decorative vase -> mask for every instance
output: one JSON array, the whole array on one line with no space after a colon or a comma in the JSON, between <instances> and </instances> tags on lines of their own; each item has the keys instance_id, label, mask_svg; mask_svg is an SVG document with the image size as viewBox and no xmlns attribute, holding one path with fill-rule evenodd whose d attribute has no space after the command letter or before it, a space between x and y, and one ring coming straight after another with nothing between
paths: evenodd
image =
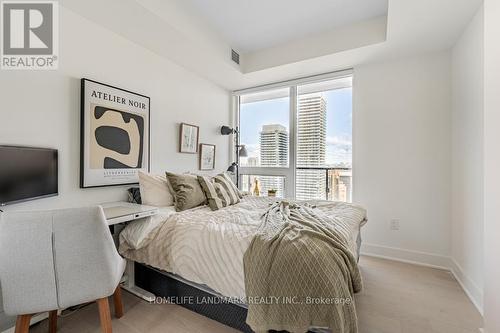
<instances>
[{"instance_id":1,"label":"decorative vase","mask_svg":"<svg viewBox=\"0 0 500 333\"><path fill-rule=\"evenodd\" d=\"M260 196L261 187L260 186L260 181L256 178L254 182L254 196Z\"/></svg>"}]
</instances>

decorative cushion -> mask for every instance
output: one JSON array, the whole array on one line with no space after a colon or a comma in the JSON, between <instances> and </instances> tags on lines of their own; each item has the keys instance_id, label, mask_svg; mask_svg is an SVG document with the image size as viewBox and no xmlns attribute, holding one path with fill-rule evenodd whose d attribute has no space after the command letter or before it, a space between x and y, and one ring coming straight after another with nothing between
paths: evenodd
<instances>
[{"instance_id":1,"label":"decorative cushion","mask_svg":"<svg viewBox=\"0 0 500 333\"><path fill-rule=\"evenodd\" d=\"M207 199L204 192L201 187L198 181L196 176L187 174L176 174L167 172L166 175L172 187L175 198L175 207L177 211L182 211L206 204Z\"/></svg>"},{"instance_id":2,"label":"decorative cushion","mask_svg":"<svg viewBox=\"0 0 500 333\"><path fill-rule=\"evenodd\" d=\"M233 186L231 186L223 176L219 175L214 177L212 181L211 177L203 176L198 176L198 180L201 186L204 191L207 198L209 207L213 210L217 210L240 202L240 198L237 192L235 192Z\"/></svg>"},{"instance_id":3,"label":"decorative cushion","mask_svg":"<svg viewBox=\"0 0 500 333\"><path fill-rule=\"evenodd\" d=\"M132 203L141 204L142 204L140 189L139 187L133 187L128 189L128 202Z\"/></svg>"},{"instance_id":4,"label":"decorative cushion","mask_svg":"<svg viewBox=\"0 0 500 333\"><path fill-rule=\"evenodd\" d=\"M171 187L168 180L165 176L149 174L143 172L139 172L139 180L142 204L151 206L160 207L165 207L174 205L174 198L171 192Z\"/></svg>"},{"instance_id":5,"label":"decorative cushion","mask_svg":"<svg viewBox=\"0 0 500 333\"><path fill-rule=\"evenodd\" d=\"M234 183L232 177L230 176L225 172L222 173L214 177L214 181L218 183L225 184L225 186L229 187L233 190L232 191L236 193L240 199L244 196L243 194Z\"/></svg>"}]
</instances>

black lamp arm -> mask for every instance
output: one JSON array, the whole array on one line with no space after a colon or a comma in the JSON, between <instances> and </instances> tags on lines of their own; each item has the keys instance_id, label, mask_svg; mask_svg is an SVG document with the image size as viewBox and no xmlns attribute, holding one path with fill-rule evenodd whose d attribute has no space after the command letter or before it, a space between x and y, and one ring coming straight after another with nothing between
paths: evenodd
<instances>
[{"instance_id":1,"label":"black lamp arm","mask_svg":"<svg viewBox=\"0 0 500 333\"><path fill-rule=\"evenodd\" d=\"M239 184L239 164L240 160L239 155L239 150L241 146L239 140L239 129L238 127L232 128L226 125L222 126L220 131L222 135L226 135L235 134L234 141L235 139L235 151L236 155L235 156L236 162L233 162L229 168L228 167L228 171L231 171L235 169L236 177L236 185L238 188Z\"/></svg>"}]
</instances>

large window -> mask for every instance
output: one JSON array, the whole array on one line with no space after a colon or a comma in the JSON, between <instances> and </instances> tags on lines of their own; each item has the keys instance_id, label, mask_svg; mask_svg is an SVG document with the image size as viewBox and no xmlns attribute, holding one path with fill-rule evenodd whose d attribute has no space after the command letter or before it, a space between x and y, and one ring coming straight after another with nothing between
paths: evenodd
<instances>
[{"instance_id":1,"label":"large window","mask_svg":"<svg viewBox=\"0 0 500 333\"><path fill-rule=\"evenodd\" d=\"M240 142L246 146L248 152L248 156L241 159L240 164L244 167L288 167L289 161L289 113L290 111L289 88L267 91L259 93L243 95L240 99Z\"/></svg>"},{"instance_id":2,"label":"large window","mask_svg":"<svg viewBox=\"0 0 500 333\"><path fill-rule=\"evenodd\" d=\"M286 87L245 91L239 93L239 119L241 143L247 147L248 157L241 159L240 164L241 185L243 189L253 192L256 186L260 189L260 195L267 195L268 190L275 190L278 196L295 197L300 200L321 199L344 201L350 202L352 198L352 80L351 73L307 82L292 82Z\"/></svg>"}]
</instances>

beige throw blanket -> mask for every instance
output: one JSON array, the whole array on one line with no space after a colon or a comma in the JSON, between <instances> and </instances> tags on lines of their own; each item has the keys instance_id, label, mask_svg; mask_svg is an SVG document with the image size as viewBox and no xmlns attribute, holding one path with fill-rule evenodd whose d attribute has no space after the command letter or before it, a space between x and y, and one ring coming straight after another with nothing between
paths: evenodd
<instances>
[{"instance_id":1,"label":"beige throw blanket","mask_svg":"<svg viewBox=\"0 0 500 333\"><path fill-rule=\"evenodd\" d=\"M335 333L357 333L357 319L353 294L361 290L362 282L355 257L348 247L348 241L340 230L345 227L341 221L305 204L282 202L274 203L264 215L259 231L252 241L244 256L245 286L248 305L247 322L255 332L267 332L267 330L286 330L290 332L306 332L310 326L327 327Z\"/></svg>"}]
</instances>

